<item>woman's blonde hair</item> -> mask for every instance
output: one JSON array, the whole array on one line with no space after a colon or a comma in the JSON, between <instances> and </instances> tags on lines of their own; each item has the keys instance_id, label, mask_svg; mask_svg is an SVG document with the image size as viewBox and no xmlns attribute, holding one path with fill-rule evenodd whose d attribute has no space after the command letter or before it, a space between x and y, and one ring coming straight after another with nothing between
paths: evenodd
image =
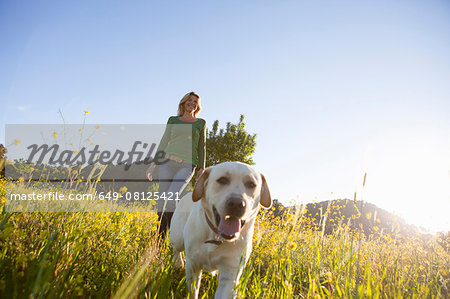
<instances>
[{"instance_id":1,"label":"woman's blonde hair","mask_svg":"<svg viewBox=\"0 0 450 299\"><path fill-rule=\"evenodd\" d=\"M201 111L200 98L195 92L190 92L186 94L181 100L178 107L178 112L177 114L179 117L183 115L185 111L184 108L184 104L190 97L191 96L195 96L197 99L197 108L194 112L194 114L195 118L200 111Z\"/></svg>"}]
</instances>

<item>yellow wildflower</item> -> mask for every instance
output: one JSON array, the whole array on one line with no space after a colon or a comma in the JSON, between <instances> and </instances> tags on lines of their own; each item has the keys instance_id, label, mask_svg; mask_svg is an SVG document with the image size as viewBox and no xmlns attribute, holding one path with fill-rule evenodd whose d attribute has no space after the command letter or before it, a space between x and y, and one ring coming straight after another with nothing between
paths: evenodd
<instances>
[{"instance_id":1,"label":"yellow wildflower","mask_svg":"<svg viewBox=\"0 0 450 299\"><path fill-rule=\"evenodd\" d=\"M287 244L287 248L293 251L294 250L297 248L297 243L295 242L290 242Z\"/></svg>"}]
</instances>

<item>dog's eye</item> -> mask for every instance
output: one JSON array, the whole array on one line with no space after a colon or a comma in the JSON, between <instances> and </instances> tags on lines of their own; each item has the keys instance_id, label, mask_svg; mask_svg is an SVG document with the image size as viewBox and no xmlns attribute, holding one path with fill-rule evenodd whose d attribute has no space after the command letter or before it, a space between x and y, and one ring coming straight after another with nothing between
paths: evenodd
<instances>
[{"instance_id":1,"label":"dog's eye","mask_svg":"<svg viewBox=\"0 0 450 299\"><path fill-rule=\"evenodd\" d=\"M254 189L256 186L257 185L253 182L249 181L250 182L246 182L245 185L246 187L250 189Z\"/></svg>"},{"instance_id":2,"label":"dog's eye","mask_svg":"<svg viewBox=\"0 0 450 299\"><path fill-rule=\"evenodd\" d=\"M220 177L222 178L217 179L217 182L222 185L226 185L230 183L229 179L225 177Z\"/></svg>"}]
</instances>

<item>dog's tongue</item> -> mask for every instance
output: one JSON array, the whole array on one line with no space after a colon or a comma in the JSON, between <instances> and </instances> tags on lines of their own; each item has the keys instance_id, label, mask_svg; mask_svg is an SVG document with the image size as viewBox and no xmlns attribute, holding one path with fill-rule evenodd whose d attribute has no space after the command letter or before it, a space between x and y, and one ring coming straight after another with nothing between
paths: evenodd
<instances>
[{"instance_id":1,"label":"dog's tongue","mask_svg":"<svg viewBox=\"0 0 450 299\"><path fill-rule=\"evenodd\" d=\"M238 218L230 217L229 218L225 220L224 218L221 219L219 225L218 229L220 233L222 233L226 235L233 236L240 231L240 221Z\"/></svg>"}]
</instances>

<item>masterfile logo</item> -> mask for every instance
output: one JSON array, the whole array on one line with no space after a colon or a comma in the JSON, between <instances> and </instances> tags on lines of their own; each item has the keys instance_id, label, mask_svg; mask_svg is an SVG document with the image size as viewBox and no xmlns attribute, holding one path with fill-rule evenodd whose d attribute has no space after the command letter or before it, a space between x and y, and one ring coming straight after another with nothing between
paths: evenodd
<instances>
[{"instance_id":1,"label":"masterfile logo","mask_svg":"<svg viewBox=\"0 0 450 299\"><path fill-rule=\"evenodd\" d=\"M155 200L174 200L179 199L180 194L158 194L158 184L166 179L158 177L157 170L151 183L146 176L146 171L151 163L159 165L169 162L164 149L157 149L161 139L168 126L188 126L183 132L191 132L191 124L168 125L164 124L128 125L109 124L105 125L21 125L6 125L7 162L6 167L6 206L8 211L111 211L135 209L144 206L149 209L155 204ZM185 153L192 154L192 136L186 136Z\"/></svg>"}]
</instances>

